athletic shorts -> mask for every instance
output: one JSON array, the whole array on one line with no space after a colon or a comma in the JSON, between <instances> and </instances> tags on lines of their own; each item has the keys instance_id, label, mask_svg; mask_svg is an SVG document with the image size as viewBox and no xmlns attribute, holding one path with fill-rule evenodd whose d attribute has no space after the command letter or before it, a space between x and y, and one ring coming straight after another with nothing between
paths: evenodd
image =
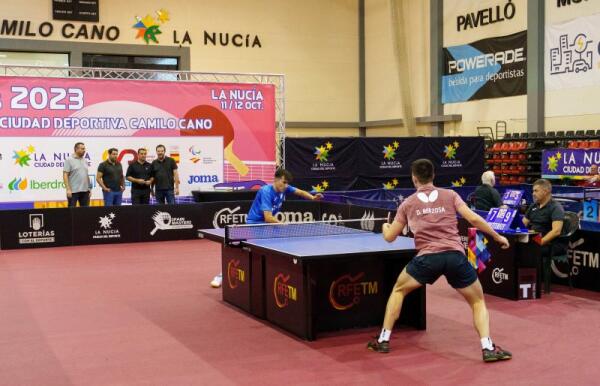
<instances>
[{"instance_id":1,"label":"athletic shorts","mask_svg":"<svg viewBox=\"0 0 600 386\"><path fill-rule=\"evenodd\" d=\"M472 284L477 280L477 275L475 270L468 261L466 257L463 253L456 251L448 251L444 252L427 254L414 257L406 267L407 273L420 283L424 285L434 283L441 275L445 276L449 284L454 288L458 289L467 287Z\"/></svg>"}]
</instances>

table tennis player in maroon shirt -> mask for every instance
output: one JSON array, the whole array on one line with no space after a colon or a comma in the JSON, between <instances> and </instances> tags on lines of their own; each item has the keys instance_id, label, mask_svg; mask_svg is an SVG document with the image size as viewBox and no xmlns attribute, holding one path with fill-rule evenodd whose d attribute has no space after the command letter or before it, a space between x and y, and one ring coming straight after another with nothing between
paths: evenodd
<instances>
[{"instance_id":1,"label":"table tennis player in maroon shirt","mask_svg":"<svg viewBox=\"0 0 600 386\"><path fill-rule=\"evenodd\" d=\"M471 224L491 237L504 248L509 248L508 240L492 229L485 220L469 209L457 193L452 190L439 188L433 185L434 169L432 162L426 159L418 159L411 164L412 181L418 190L401 204L392 223L383 225L383 236L386 241L392 242L399 236L407 224L414 236L415 246L418 252L400 274L388 300L383 326L380 335L368 343L367 348L373 351L383 353L389 352L389 342L392 328L399 317L404 297L412 291L426 284L432 284L443 274L449 284L461 294L472 308L474 324L481 341L483 360L487 362L511 359L513 354L494 344L490 337L489 324L489 315L484 299L483 291L475 270L465 257L465 249L460 239L457 226L457 213Z\"/></svg>"}]
</instances>

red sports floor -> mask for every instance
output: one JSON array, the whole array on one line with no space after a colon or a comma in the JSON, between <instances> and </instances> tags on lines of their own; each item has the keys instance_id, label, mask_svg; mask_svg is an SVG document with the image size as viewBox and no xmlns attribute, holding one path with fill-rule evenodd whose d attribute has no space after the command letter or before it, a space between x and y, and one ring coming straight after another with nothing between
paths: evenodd
<instances>
[{"instance_id":1,"label":"red sports floor","mask_svg":"<svg viewBox=\"0 0 600 386\"><path fill-rule=\"evenodd\" d=\"M189 241L78 247L0 252L0 385L284 385L318 384L327 385L430 385L437 384L460 385L596 385L600 383L599 347L600 335L600 293L558 287L551 295L537 301L516 302L488 296L494 341L514 352L514 360L486 365L481 360L479 340L471 326L469 306L442 279L428 290L428 331L397 330L392 337L392 353L383 356L365 350L366 341L379 329L357 330L327 335L314 342L301 341L221 302L220 290L213 290L207 285L219 268L220 246L205 240Z\"/></svg>"}]
</instances>

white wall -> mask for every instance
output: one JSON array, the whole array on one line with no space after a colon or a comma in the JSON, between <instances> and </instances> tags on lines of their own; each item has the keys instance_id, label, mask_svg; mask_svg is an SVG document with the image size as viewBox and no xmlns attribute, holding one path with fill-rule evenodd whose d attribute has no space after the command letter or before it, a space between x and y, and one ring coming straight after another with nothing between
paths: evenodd
<instances>
[{"instance_id":1,"label":"white wall","mask_svg":"<svg viewBox=\"0 0 600 386\"><path fill-rule=\"evenodd\" d=\"M400 92L399 70L394 53L389 0L367 0L365 4L365 16L366 96L366 121L375 121L402 118L402 112ZM430 45L429 0L423 0L419 1L405 0L401 2L406 16L407 30L410 34L408 50L412 98L411 102L415 116L430 116L429 97L430 99L429 54ZM407 135L406 128L395 126L367 129L367 136L400 136ZM417 129L420 134L428 134L428 126L419 125Z\"/></svg>"},{"instance_id":2,"label":"white wall","mask_svg":"<svg viewBox=\"0 0 600 386\"><path fill-rule=\"evenodd\" d=\"M209 0L202 1L190 0L167 1L149 0L101 0L100 5L100 24L118 26L121 33L119 39L113 43L145 45L143 41L135 38L137 31L131 27L136 23L136 16L155 15L155 11L163 8L170 12L170 20L161 27L162 33L158 38L161 45L176 45L173 41L173 30L178 32L179 41L187 30L192 38L191 53L191 70L205 72L270 73L286 74L286 121L358 121L358 9L357 0L291 0L287 1L271 0L229 0L225 1ZM5 0L0 2L0 18L10 19L29 20L36 26L45 21L51 21L55 26L55 32L50 38L34 37L41 40L64 40L57 31L65 22L52 20L52 2L48 0ZM204 30L210 31L258 35L263 48L245 48L204 45ZM83 23L73 22L77 27Z\"/></svg>"}]
</instances>

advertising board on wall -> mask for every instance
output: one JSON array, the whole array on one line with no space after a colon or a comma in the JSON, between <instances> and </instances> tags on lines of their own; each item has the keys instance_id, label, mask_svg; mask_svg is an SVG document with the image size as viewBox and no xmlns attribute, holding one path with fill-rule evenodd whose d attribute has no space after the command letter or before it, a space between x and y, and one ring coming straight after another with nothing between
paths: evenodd
<instances>
[{"instance_id":1,"label":"advertising board on wall","mask_svg":"<svg viewBox=\"0 0 600 386\"><path fill-rule=\"evenodd\" d=\"M86 156L90 175L95 174L98 163L106 159L105 150L116 147L120 152L119 160L124 163L124 172L128 162L137 159L137 148L146 147L152 157L157 144L165 145L167 153L179 163L183 195L190 195L192 190L211 188L213 184L242 180L272 180L275 163L275 123L274 86L261 84L207 83L21 77L3 77L0 86L0 189L0 202L29 202L65 199L62 183L62 165L72 152L75 142L84 142L89 152ZM92 195L100 198L100 189Z\"/></svg>"},{"instance_id":2,"label":"advertising board on wall","mask_svg":"<svg viewBox=\"0 0 600 386\"><path fill-rule=\"evenodd\" d=\"M546 27L545 36L545 86L547 90L555 90L569 88L596 86L600 84L600 13L577 18L568 22Z\"/></svg>"},{"instance_id":3,"label":"advertising board on wall","mask_svg":"<svg viewBox=\"0 0 600 386\"><path fill-rule=\"evenodd\" d=\"M521 31L514 34L483 39L468 44L446 47L444 49L444 72L442 78L442 103L452 103L483 99L522 95L526 94L526 87L527 35L527 31Z\"/></svg>"}]
</instances>

